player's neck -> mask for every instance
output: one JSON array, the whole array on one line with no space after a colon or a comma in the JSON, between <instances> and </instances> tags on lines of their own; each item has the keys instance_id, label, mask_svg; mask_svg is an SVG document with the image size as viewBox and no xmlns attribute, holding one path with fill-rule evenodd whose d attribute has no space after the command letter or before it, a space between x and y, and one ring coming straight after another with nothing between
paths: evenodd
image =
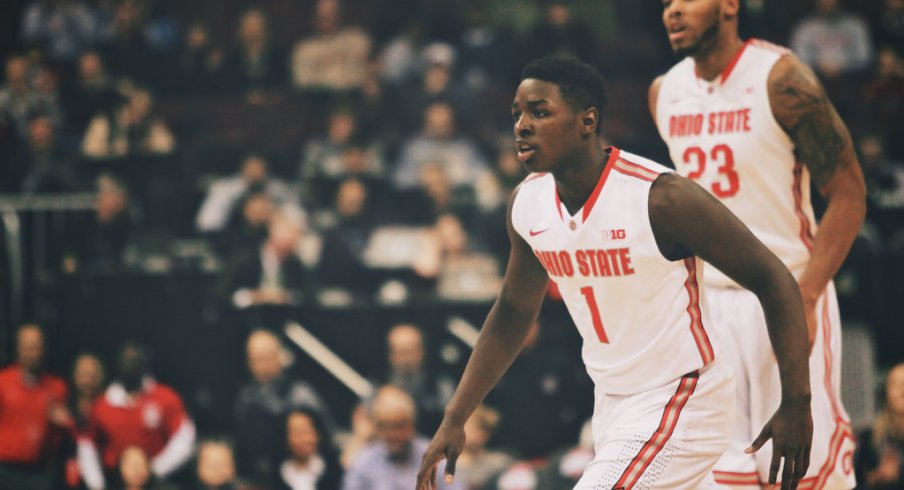
<instances>
[{"instance_id":1,"label":"player's neck","mask_svg":"<svg viewBox=\"0 0 904 490\"><path fill-rule=\"evenodd\" d=\"M554 173L556 184L556 189L562 202L572 215L582 207L592 193L598 182L610 155L595 139L594 144L573 160L577 163Z\"/></svg>"},{"instance_id":2,"label":"player's neck","mask_svg":"<svg viewBox=\"0 0 904 490\"><path fill-rule=\"evenodd\" d=\"M743 47L744 43L736 33L732 33L731 36L716 41L711 48L702 51L694 56L695 65L698 76L704 80L711 81L717 78L731 63Z\"/></svg>"}]
</instances>

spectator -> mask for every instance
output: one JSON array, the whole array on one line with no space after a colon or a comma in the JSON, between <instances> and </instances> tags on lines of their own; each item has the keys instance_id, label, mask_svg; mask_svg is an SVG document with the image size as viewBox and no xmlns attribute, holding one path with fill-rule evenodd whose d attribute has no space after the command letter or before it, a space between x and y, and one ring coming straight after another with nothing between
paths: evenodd
<instances>
[{"instance_id":1,"label":"spectator","mask_svg":"<svg viewBox=\"0 0 904 490\"><path fill-rule=\"evenodd\" d=\"M70 410L77 428L84 429L88 428L92 408L97 399L103 392L105 385L105 373L103 365L96 355L89 353L78 355L75 361L72 374L73 392L69 405Z\"/></svg>"},{"instance_id":2,"label":"spectator","mask_svg":"<svg viewBox=\"0 0 904 490\"><path fill-rule=\"evenodd\" d=\"M398 387L387 386L379 389L372 403L371 413L377 430L377 439L362 450L355 459L343 479L342 490L409 490L415 486L417 472L422 457L427 448L429 441L415 432L416 409L414 401L408 393ZM464 489L464 477L460 474L452 484L443 481L444 464L440 463L437 472L437 488L441 490Z\"/></svg>"},{"instance_id":3,"label":"spectator","mask_svg":"<svg viewBox=\"0 0 904 490\"><path fill-rule=\"evenodd\" d=\"M904 58L889 47L884 47L879 50L875 72L869 81L867 82L860 100L862 105L861 117L869 124L878 129L884 130L889 137L893 137L897 135L894 131L895 124L904 116ZM898 147L904 149L899 140ZM904 155L904 152L898 152L899 155Z\"/></svg>"},{"instance_id":4,"label":"spectator","mask_svg":"<svg viewBox=\"0 0 904 490\"><path fill-rule=\"evenodd\" d=\"M895 366L889 371L885 386L885 405L871 428L863 432L859 437L856 461L858 488L885 489L895 489L904 488L904 363Z\"/></svg>"},{"instance_id":5,"label":"spectator","mask_svg":"<svg viewBox=\"0 0 904 490\"><path fill-rule=\"evenodd\" d=\"M231 301L232 305L240 309L258 305L298 305L310 300L314 292L313 276L299 258L298 250L303 233L301 218L283 210L273 213L269 221L267 240L259 247L236 256L223 275L220 287L221 294L226 294Z\"/></svg>"},{"instance_id":6,"label":"spectator","mask_svg":"<svg viewBox=\"0 0 904 490\"><path fill-rule=\"evenodd\" d=\"M351 417L351 433L341 439L340 444L342 451L340 459L342 468L346 469L350 468L360 451L374 441L376 433L373 421L370 416L368 409L363 403L359 403L352 412Z\"/></svg>"},{"instance_id":7,"label":"spectator","mask_svg":"<svg viewBox=\"0 0 904 490\"><path fill-rule=\"evenodd\" d=\"M547 3L541 22L532 29L526 37L529 41L526 51L529 59L540 57L551 54L575 57L591 64L597 64L599 56L596 48L598 44L592 31L579 19L575 17L571 3L563 0L554 0Z\"/></svg>"},{"instance_id":8,"label":"spectator","mask_svg":"<svg viewBox=\"0 0 904 490\"><path fill-rule=\"evenodd\" d=\"M102 473L113 474L124 450L131 446L137 446L149 455L151 471L157 478L166 478L190 459L195 446L195 426L185 410L181 397L171 388L155 381L148 368L149 359L145 351L135 343L126 343L119 352L116 377L92 409L90 436L82 439L79 444L79 463L81 472L91 489L102 488L105 478Z\"/></svg>"},{"instance_id":9,"label":"spectator","mask_svg":"<svg viewBox=\"0 0 904 490\"><path fill-rule=\"evenodd\" d=\"M33 0L25 9L23 18L22 31L23 38L27 43L45 48L52 60L74 62L83 51L94 45L97 40L97 20L88 6L77 0Z\"/></svg>"},{"instance_id":10,"label":"spectator","mask_svg":"<svg viewBox=\"0 0 904 490\"><path fill-rule=\"evenodd\" d=\"M904 56L904 1L900 0L884 0L883 5L875 34L877 47L887 46L895 50L898 56Z\"/></svg>"},{"instance_id":11,"label":"spectator","mask_svg":"<svg viewBox=\"0 0 904 490\"><path fill-rule=\"evenodd\" d=\"M446 406L454 390L454 383L451 379L435 374L424 365L425 353L423 334L419 328L413 325L403 323L392 327L387 336L389 371L383 380L385 384L393 385L406 391L415 401L418 415L417 428L420 433L433 433L441 420Z\"/></svg>"},{"instance_id":12,"label":"spectator","mask_svg":"<svg viewBox=\"0 0 904 490\"><path fill-rule=\"evenodd\" d=\"M385 172L381 149L376 145L364 143L358 124L357 115L350 109L343 107L334 110L330 115L326 136L308 141L304 146L298 174L300 180L318 179L335 181L351 175L358 175L374 178L381 178ZM345 152L353 149L363 153L360 165L354 166L348 165L349 159Z\"/></svg>"},{"instance_id":13,"label":"spectator","mask_svg":"<svg viewBox=\"0 0 904 490\"><path fill-rule=\"evenodd\" d=\"M175 149L175 139L164 120L155 113L151 93L142 89L133 89L110 111L104 111L94 116L85 132L82 144L82 154L88 158L105 159L120 158L139 155L164 155L172 153Z\"/></svg>"},{"instance_id":14,"label":"spectator","mask_svg":"<svg viewBox=\"0 0 904 490\"><path fill-rule=\"evenodd\" d=\"M63 99L68 127L74 132L82 135L99 109L110 108L120 99L119 91L125 86L124 81L118 79L109 73L102 57L97 51L88 50L79 57L76 78L63 93Z\"/></svg>"},{"instance_id":15,"label":"spectator","mask_svg":"<svg viewBox=\"0 0 904 490\"><path fill-rule=\"evenodd\" d=\"M248 487L237 479L235 461L233 451L230 445L222 441L205 441L200 446L197 459L197 475L198 483L197 490L252 490L252 487Z\"/></svg>"},{"instance_id":16,"label":"spectator","mask_svg":"<svg viewBox=\"0 0 904 490\"><path fill-rule=\"evenodd\" d=\"M829 79L834 79L842 75L856 74L867 68L872 56L872 47L869 27L863 19L853 13L843 10L838 0L816 0L816 11L792 29L790 45L799 58L821 75Z\"/></svg>"},{"instance_id":17,"label":"spectator","mask_svg":"<svg viewBox=\"0 0 904 490\"><path fill-rule=\"evenodd\" d=\"M275 207L287 207L298 213L302 213L297 195L288 183L270 175L268 160L262 154L252 153L242 158L240 174L215 180L209 187L196 219L196 229L203 233L217 232L224 229L244 198L252 193L263 192L269 196Z\"/></svg>"},{"instance_id":18,"label":"spectator","mask_svg":"<svg viewBox=\"0 0 904 490\"><path fill-rule=\"evenodd\" d=\"M330 433L321 422L316 412L304 409L295 409L289 413L286 423L286 437L290 456L280 466L280 476L287 490L336 490L341 480L342 470Z\"/></svg>"},{"instance_id":19,"label":"spectator","mask_svg":"<svg viewBox=\"0 0 904 490\"><path fill-rule=\"evenodd\" d=\"M55 127L59 127L62 122L61 112L54 88L50 83L46 72L42 69L35 70L25 55L21 54L13 54L7 58L5 65L5 84L0 87L0 126L5 126L11 128L20 140L25 140L29 132L30 119L36 114L44 114L48 116Z\"/></svg>"},{"instance_id":20,"label":"spectator","mask_svg":"<svg viewBox=\"0 0 904 490\"><path fill-rule=\"evenodd\" d=\"M217 76L223 62L224 54L219 48L213 45L208 25L201 21L196 21L190 24L184 37L184 41L179 56L179 75L175 89L189 93L200 93L213 87Z\"/></svg>"},{"instance_id":21,"label":"spectator","mask_svg":"<svg viewBox=\"0 0 904 490\"><path fill-rule=\"evenodd\" d=\"M173 486L159 481L151 474L150 462L147 454L141 447L135 446L130 446L123 451L119 459L118 470L118 485L114 486L111 490L174 490Z\"/></svg>"},{"instance_id":22,"label":"spectator","mask_svg":"<svg viewBox=\"0 0 904 490\"><path fill-rule=\"evenodd\" d=\"M503 29L492 25L488 9L485 4L476 3L468 6L466 18L467 25L458 43L460 56L459 70L465 83L473 89L491 89L513 85L517 79L517 68L510 54L517 52L517 47L510 33Z\"/></svg>"},{"instance_id":23,"label":"spectator","mask_svg":"<svg viewBox=\"0 0 904 490\"><path fill-rule=\"evenodd\" d=\"M372 42L368 34L360 28L343 25L340 0L316 0L314 15L314 35L303 38L296 43L291 56L292 81L296 88L309 91L346 92L360 89L366 77Z\"/></svg>"},{"instance_id":24,"label":"spectator","mask_svg":"<svg viewBox=\"0 0 904 490\"><path fill-rule=\"evenodd\" d=\"M439 261L437 273L437 294L442 298L455 301L490 301L497 296L502 284L499 264L496 259L480 250L464 228L459 218L452 214L443 214L438 218L434 228L439 248Z\"/></svg>"},{"instance_id":25,"label":"spectator","mask_svg":"<svg viewBox=\"0 0 904 490\"><path fill-rule=\"evenodd\" d=\"M130 200L128 190L120 180L108 174L102 174L96 181L95 214L86 221L78 221L69 232L66 242L62 266L65 273L74 273L81 270L93 272L107 272L119 270L123 263L123 256L135 226L130 211Z\"/></svg>"},{"instance_id":26,"label":"spectator","mask_svg":"<svg viewBox=\"0 0 904 490\"><path fill-rule=\"evenodd\" d=\"M464 425L465 437L465 445L457 463L456 468L461 471L465 478L467 487L471 490L491 490L496 478L514 463L514 459L507 453L488 449L487 445L499 421L500 417L498 412L484 405L480 405L471 416Z\"/></svg>"},{"instance_id":27,"label":"spectator","mask_svg":"<svg viewBox=\"0 0 904 490\"><path fill-rule=\"evenodd\" d=\"M287 76L285 69L285 53L273 46L267 16L261 8L251 8L243 13L239 21L235 48L224 59L220 76L227 89L238 91L262 90L284 85Z\"/></svg>"},{"instance_id":28,"label":"spectator","mask_svg":"<svg viewBox=\"0 0 904 490\"><path fill-rule=\"evenodd\" d=\"M424 124L422 132L409 139L402 147L398 165L393 177L394 184L400 189L409 189L418 185L422 169L428 163L440 163L445 170L453 186L469 186L473 188L488 171L489 165L476 146L469 140L456 135L455 112L449 103L437 102L427 107L424 113Z\"/></svg>"},{"instance_id":29,"label":"spectator","mask_svg":"<svg viewBox=\"0 0 904 490\"><path fill-rule=\"evenodd\" d=\"M225 257L232 257L245 251L258 249L267 237L267 228L274 211L274 204L270 196L264 192L250 192L244 199L240 205L240 213L235 213L226 228L213 236L218 252Z\"/></svg>"},{"instance_id":30,"label":"spectator","mask_svg":"<svg viewBox=\"0 0 904 490\"><path fill-rule=\"evenodd\" d=\"M33 324L26 324L18 330L16 338L16 363L0 371L0 481L4 488L27 490L51 490L59 473L57 451L61 441L62 429L71 425L71 417L66 409L67 389L64 380L43 371L44 348L44 336L41 328Z\"/></svg>"},{"instance_id":31,"label":"spectator","mask_svg":"<svg viewBox=\"0 0 904 490\"><path fill-rule=\"evenodd\" d=\"M337 215L337 223L324 232L322 252L318 266L318 278L322 285L342 288L349 291L364 293L372 292L375 285L369 279L368 270L364 262L363 255L373 230L373 216L369 211L370 205L368 188L359 180L351 178L340 183L336 198L335 211Z\"/></svg>"},{"instance_id":32,"label":"spectator","mask_svg":"<svg viewBox=\"0 0 904 490\"><path fill-rule=\"evenodd\" d=\"M280 463L284 454L286 435L286 417L293 410L308 409L318 414L323 421L329 417L329 412L318 393L307 383L290 377L285 370L290 361L288 353L274 334L264 330L257 330L250 335L247 342L247 361L253 380L241 389L235 409L235 429L237 462L240 472L252 483L266 487L278 482Z\"/></svg>"},{"instance_id":33,"label":"spectator","mask_svg":"<svg viewBox=\"0 0 904 490\"><path fill-rule=\"evenodd\" d=\"M78 182L75 173L75 163L72 157L72 149L61 140L50 116L43 113L35 113L29 119L26 145L7 164L8 190L30 193L47 192L60 192L74 189Z\"/></svg>"}]
</instances>

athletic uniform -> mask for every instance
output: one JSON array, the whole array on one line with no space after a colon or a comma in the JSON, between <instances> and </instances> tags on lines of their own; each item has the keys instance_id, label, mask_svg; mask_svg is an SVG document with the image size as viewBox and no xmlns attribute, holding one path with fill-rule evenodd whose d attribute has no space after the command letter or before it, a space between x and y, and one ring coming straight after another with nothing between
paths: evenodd
<instances>
[{"instance_id":1,"label":"athletic uniform","mask_svg":"<svg viewBox=\"0 0 904 490\"><path fill-rule=\"evenodd\" d=\"M711 83L697 77L694 60L688 56L664 75L656 103L656 123L679 173L702 185L738 216L765 245L799 278L809 261L816 225L810 199L810 178L807 168L794 156L794 144L772 115L768 92L768 75L778 59L789 53L786 49L758 40L749 40L720 76ZM771 442L753 456L743 453L777 409L781 399L778 371L760 304L753 294L743 289L713 267L706 265L705 281L714 325L735 368L740 420L728 451L716 466L716 482L735 487L759 487L767 480L771 458ZM802 489L853 488L852 458L854 443L848 416L839 400L841 331L838 307L833 284L829 285L817 304L818 322L816 341L809 359L814 429L809 471L798 487Z\"/></svg>"},{"instance_id":2,"label":"athletic uniform","mask_svg":"<svg viewBox=\"0 0 904 490\"><path fill-rule=\"evenodd\" d=\"M668 168L613 148L597 185L583 207L572 217L559 199L552 174L533 174L521 184L512 209L513 228L528 244L555 283L583 339L582 358L596 389L593 422L596 457L587 467L576 489L695 488L711 485L711 469L728 444L734 417L732 400L734 389L729 367L718 360L719 348L709 331L709 315L699 286L703 265L696 257L671 262L661 255L653 235L648 212L648 197L653 180Z\"/></svg>"}]
</instances>

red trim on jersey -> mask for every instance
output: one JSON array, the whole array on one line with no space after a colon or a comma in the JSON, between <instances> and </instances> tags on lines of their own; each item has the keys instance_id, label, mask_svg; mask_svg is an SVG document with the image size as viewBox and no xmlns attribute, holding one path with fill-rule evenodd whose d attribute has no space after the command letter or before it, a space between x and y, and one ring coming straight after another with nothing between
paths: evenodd
<instances>
[{"instance_id":1,"label":"red trim on jersey","mask_svg":"<svg viewBox=\"0 0 904 490\"><path fill-rule=\"evenodd\" d=\"M699 373L695 371L682 376L675 394L671 398L665 408L659 426L624 471L618 481L612 488L628 490L634 487L646 469L665 445L676 427L681 412L694 391L699 378Z\"/></svg>"},{"instance_id":2,"label":"red trim on jersey","mask_svg":"<svg viewBox=\"0 0 904 490\"><path fill-rule=\"evenodd\" d=\"M757 472L734 472L713 470L713 474L715 482L721 485L734 486L732 487L743 486L753 486L759 489L765 483L760 480Z\"/></svg>"},{"instance_id":3,"label":"red trim on jersey","mask_svg":"<svg viewBox=\"0 0 904 490\"><path fill-rule=\"evenodd\" d=\"M771 51L777 54L784 55L791 53L791 50L788 48L771 42L766 40L755 38L749 40L750 44L756 47L766 50Z\"/></svg>"},{"instance_id":4,"label":"red trim on jersey","mask_svg":"<svg viewBox=\"0 0 904 490\"><path fill-rule=\"evenodd\" d=\"M727 80L741 58L744 52L748 46L751 42L751 40L746 40L742 45L731 61L721 73L721 83L724 84Z\"/></svg>"},{"instance_id":5,"label":"red trim on jersey","mask_svg":"<svg viewBox=\"0 0 904 490\"><path fill-rule=\"evenodd\" d=\"M555 182L554 183L553 188L555 200L555 203L556 209L560 217L560 219L564 221L564 216L563 214L561 200L556 187Z\"/></svg>"},{"instance_id":6,"label":"red trim on jersey","mask_svg":"<svg viewBox=\"0 0 904 490\"><path fill-rule=\"evenodd\" d=\"M812 252L813 246L813 237L810 220L803 211L803 171L804 167L801 161L795 161L793 172L793 182L792 189L795 209L795 213L800 223L800 228L799 237L807 249Z\"/></svg>"},{"instance_id":7,"label":"red trim on jersey","mask_svg":"<svg viewBox=\"0 0 904 490\"><path fill-rule=\"evenodd\" d=\"M588 198L583 207L582 218L582 223L585 222L593 208L608 178L608 176L614 165L614 163L618 161L620 150L615 147L610 147L610 156L606 163L596 186L591 194Z\"/></svg>"},{"instance_id":8,"label":"red trim on jersey","mask_svg":"<svg viewBox=\"0 0 904 490\"><path fill-rule=\"evenodd\" d=\"M637 164L633 163L621 158L615 163L615 169L621 173L638 178L645 181L652 182L659 176L659 173Z\"/></svg>"},{"instance_id":9,"label":"red trim on jersey","mask_svg":"<svg viewBox=\"0 0 904 490\"><path fill-rule=\"evenodd\" d=\"M687 309L688 314L690 318L690 330L695 341L704 364L707 365L714 360L715 357L713 348L708 335L702 323L702 315L699 303L700 297L697 275L697 265L695 256L683 259L688 272L688 277L685 283L685 287L689 296L689 303Z\"/></svg>"}]
</instances>

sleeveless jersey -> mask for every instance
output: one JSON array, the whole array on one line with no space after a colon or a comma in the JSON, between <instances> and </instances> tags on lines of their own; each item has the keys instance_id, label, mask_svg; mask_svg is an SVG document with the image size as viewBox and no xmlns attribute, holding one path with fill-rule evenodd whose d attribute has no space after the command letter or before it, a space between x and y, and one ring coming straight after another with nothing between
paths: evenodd
<instances>
[{"instance_id":1,"label":"sleeveless jersey","mask_svg":"<svg viewBox=\"0 0 904 490\"><path fill-rule=\"evenodd\" d=\"M699 283L702 275L701 262L695 257L671 262L661 255L653 235L648 212L648 197L652 183L659 174L671 170L649 160L612 148L610 157L591 196L574 217L560 201L552 174L533 174L522 182L512 208L512 222L517 233L527 242L558 288L573 320L583 339L582 356L588 373L598 389L610 394L627 395L658 387L705 366L715 359L716 347L708 332L709 318Z\"/></svg>"},{"instance_id":2,"label":"sleeveless jersey","mask_svg":"<svg viewBox=\"0 0 904 490\"><path fill-rule=\"evenodd\" d=\"M749 227L751 231L798 276L809 260L816 225L810 199L810 179L808 170L795 157L793 143L777 122L771 110L768 92L768 76L773 66L788 50L760 40L748 40L723 73L710 83L697 76L694 60L689 57L678 63L664 76L656 103L656 124L678 172L697 182L722 202ZM707 266L707 285L736 287L735 283L713 267Z\"/></svg>"}]
</instances>

